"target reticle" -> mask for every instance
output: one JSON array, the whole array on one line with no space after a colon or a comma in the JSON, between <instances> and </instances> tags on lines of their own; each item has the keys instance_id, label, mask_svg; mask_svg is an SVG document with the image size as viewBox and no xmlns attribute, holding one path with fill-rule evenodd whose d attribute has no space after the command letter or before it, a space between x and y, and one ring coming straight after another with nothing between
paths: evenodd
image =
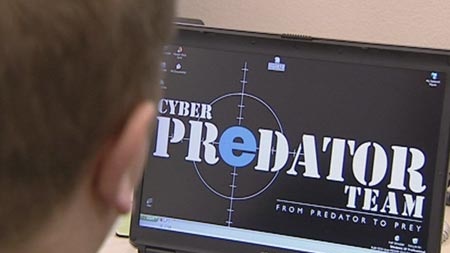
<instances>
[{"instance_id":1,"label":"target reticle","mask_svg":"<svg viewBox=\"0 0 450 253\"><path fill-rule=\"evenodd\" d=\"M249 83L251 71L246 61L241 69L242 73L242 77L239 82L240 86L240 90L219 96L210 103L213 109L214 117L214 123L220 126L219 132L233 136L233 131L240 131L241 135L246 136L250 139L249 133L253 135L256 140L258 140L258 128L271 129L279 131L283 134L283 129L280 120L273 109L263 99L251 94L252 86L257 84ZM256 197L264 192L273 184L279 173L255 173L254 167L256 167L258 148L254 152L255 154L254 159L239 159L243 161L233 161L238 166L230 166L222 156L218 163L213 166L203 163L199 163L193 162L195 170L204 186L215 195L229 201L228 218L225 225L232 226L233 203L236 201L245 201ZM244 141L238 138L234 140L237 143ZM235 153L234 156L243 156L242 151L241 154ZM276 152L275 147L272 147L272 153ZM219 143L214 143L219 148ZM258 147L258 143L254 146Z\"/></svg>"}]
</instances>

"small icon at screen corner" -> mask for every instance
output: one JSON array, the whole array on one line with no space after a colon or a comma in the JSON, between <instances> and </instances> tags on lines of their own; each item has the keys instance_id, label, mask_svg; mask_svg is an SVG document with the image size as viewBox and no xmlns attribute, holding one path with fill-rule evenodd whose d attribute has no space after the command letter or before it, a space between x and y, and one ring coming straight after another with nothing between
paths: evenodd
<instances>
[{"instance_id":1,"label":"small icon at screen corner","mask_svg":"<svg viewBox=\"0 0 450 253\"><path fill-rule=\"evenodd\" d=\"M428 78L427 76L426 83L427 83L429 87L435 88L441 85L441 77L439 72L433 71L431 73L430 71Z\"/></svg>"},{"instance_id":2,"label":"small icon at screen corner","mask_svg":"<svg viewBox=\"0 0 450 253\"><path fill-rule=\"evenodd\" d=\"M146 201L146 207L151 208L153 205L153 198L148 198Z\"/></svg>"}]
</instances>

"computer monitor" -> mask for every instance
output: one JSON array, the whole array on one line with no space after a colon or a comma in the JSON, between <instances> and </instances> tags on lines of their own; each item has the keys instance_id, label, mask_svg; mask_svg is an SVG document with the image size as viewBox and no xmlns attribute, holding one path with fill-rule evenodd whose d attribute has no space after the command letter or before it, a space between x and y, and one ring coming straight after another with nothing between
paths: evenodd
<instances>
[{"instance_id":1,"label":"computer monitor","mask_svg":"<svg viewBox=\"0 0 450 253\"><path fill-rule=\"evenodd\" d=\"M175 40L165 48L165 58L161 66L166 75L160 85L165 94L158 104L159 113L142 185L136 195L131 241L143 252L262 252L439 252L449 147L450 98L449 79L449 53L443 51L274 35L181 26Z\"/></svg>"}]
</instances>

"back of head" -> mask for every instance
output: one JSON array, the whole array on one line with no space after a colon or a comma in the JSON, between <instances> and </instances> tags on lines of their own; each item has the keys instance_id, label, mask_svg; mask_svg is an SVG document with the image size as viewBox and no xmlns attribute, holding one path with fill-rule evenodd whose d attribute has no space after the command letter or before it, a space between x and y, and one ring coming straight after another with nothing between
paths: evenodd
<instances>
[{"instance_id":1,"label":"back of head","mask_svg":"<svg viewBox=\"0 0 450 253\"><path fill-rule=\"evenodd\" d=\"M173 2L166 0L131 0L127 1L109 0L1 0L0 5L0 204L0 228L0 244L11 244L31 238L34 231L47 221L57 207L63 205L86 170L86 164L105 139L119 131L127 115L137 103L147 99L158 98L159 62L162 47L170 33L167 29L171 20Z\"/></svg>"}]
</instances>

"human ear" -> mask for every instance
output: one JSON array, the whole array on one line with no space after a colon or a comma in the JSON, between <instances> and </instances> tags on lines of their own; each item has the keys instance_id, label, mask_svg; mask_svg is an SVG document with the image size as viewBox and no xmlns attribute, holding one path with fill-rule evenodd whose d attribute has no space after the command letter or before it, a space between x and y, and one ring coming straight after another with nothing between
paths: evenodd
<instances>
[{"instance_id":1,"label":"human ear","mask_svg":"<svg viewBox=\"0 0 450 253\"><path fill-rule=\"evenodd\" d=\"M148 152L149 136L150 127L154 120L156 112L155 104L148 102L144 102L135 107L125 124L120 133L110 141L99 159L101 160L97 163L96 173L94 183L94 191L106 205L120 213L125 213L130 211L132 205L131 201L134 189L141 176Z\"/></svg>"}]
</instances>

